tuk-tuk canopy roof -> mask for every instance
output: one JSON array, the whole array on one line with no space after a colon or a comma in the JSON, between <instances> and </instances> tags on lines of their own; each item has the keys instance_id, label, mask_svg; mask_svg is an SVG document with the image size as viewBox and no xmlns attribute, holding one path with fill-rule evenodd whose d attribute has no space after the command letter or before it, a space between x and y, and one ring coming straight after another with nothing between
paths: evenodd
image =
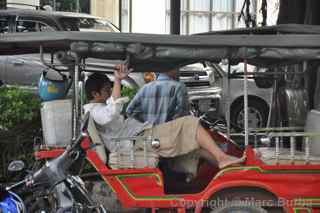
<instances>
[{"instance_id":1,"label":"tuk-tuk canopy roof","mask_svg":"<svg viewBox=\"0 0 320 213\"><path fill-rule=\"evenodd\" d=\"M0 35L1 55L34 53L38 52L41 44L46 52L54 52L60 50L70 50L75 53L81 58L91 57L105 59L124 59L129 53L130 57L130 64L134 67L136 71L142 71L150 69L154 71L163 71L174 67L201 61L206 61L219 62L223 59L229 59L232 63L236 63L246 60L251 64L255 65L264 66L294 62L305 60L318 60L320 57L320 35L316 34L270 34L266 35L244 34L226 34L196 35L188 36L123 33L71 32L39 32L35 33L20 33L4 34Z\"/></svg>"}]
</instances>

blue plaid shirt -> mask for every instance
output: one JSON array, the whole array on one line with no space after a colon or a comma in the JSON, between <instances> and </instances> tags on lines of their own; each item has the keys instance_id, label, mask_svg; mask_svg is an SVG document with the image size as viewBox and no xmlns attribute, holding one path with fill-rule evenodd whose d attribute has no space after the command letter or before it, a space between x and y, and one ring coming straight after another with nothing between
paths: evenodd
<instances>
[{"instance_id":1,"label":"blue plaid shirt","mask_svg":"<svg viewBox=\"0 0 320 213\"><path fill-rule=\"evenodd\" d=\"M160 74L155 82L153 81L143 86L138 92L128 106L127 111L128 116L132 116L139 121L146 122L157 125L158 124L164 123L189 114L189 104L187 90L184 84L180 82L173 80L165 74Z\"/></svg>"}]
</instances>

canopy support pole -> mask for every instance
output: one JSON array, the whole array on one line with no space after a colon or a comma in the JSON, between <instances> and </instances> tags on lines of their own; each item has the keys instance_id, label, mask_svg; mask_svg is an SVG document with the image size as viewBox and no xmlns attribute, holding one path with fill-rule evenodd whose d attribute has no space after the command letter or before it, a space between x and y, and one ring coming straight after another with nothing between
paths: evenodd
<instances>
[{"instance_id":1,"label":"canopy support pole","mask_svg":"<svg viewBox=\"0 0 320 213\"><path fill-rule=\"evenodd\" d=\"M230 106L231 108L230 103L230 85L231 81L230 83L231 67L230 62L228 62L228 66L227 83L227 96L226 100L227 108L226 112L227 128L227 135L229 139L230 137L230 127L231 129L230 120Z\"/></svg>"},{"instance_id":2,"label":"canopy support pole","mask_svg":"<svg viewBox=\"0 0 320 213\"><path fill-rule=\"evenodd\" d=\"M180 33L180 24L181 4L180 0L170 0L170 32L171 34L175 34L179 35Z\"/></svg>"},{"instance_id":3,"label":"canopy support pole","mask_svg":"<svg viewBox=\"0 0 320 213\"><path fill-rule=\"evenodd\" d=\"M74 105L73 112L73 139L76 139L79 128L79 107L79 78L80 66L80 62L79 58L77 54L75 54L76 64L75 62L74 70L74 83L73 87L74 95L74 100L73 107Z\"/></svg>"},{"instance_id":4,"label":"canopy support pole","mask_svg":"<svg viewBox=\"0 0 320 213\"><path fill-rule=\"evenodd\" d=\"M247 60L245 57L244 62L244 121L245 139L245 146L247 147L249 144L249 137L248 120L248 79L247 64ZM246 50L247 52L247 49Z\"/></svg>"}]
</instances>

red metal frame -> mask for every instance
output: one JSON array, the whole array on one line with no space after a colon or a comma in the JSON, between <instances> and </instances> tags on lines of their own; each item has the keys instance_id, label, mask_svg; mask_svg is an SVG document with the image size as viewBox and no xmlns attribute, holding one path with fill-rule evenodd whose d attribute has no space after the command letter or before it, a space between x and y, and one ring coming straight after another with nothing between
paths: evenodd
<instances>
[{"instance_id":1,"label":"red metal frame","mask_svg":"<svg viewBox=\"0 0 320 213\"><path fill-rule=\"evenodd\" d=\"M266 165L260 159L255 156L253 149L249 146L246 150L247 159L244 165L235 167L228 167L217 172L203 191L193 194L165 194L162 172L158 168L128 169L115 170L109 168L101 161L96 152L89 149L91 143L89 138L85 138L82 142L82 147L86 150L86 157L100 174L104 180L112 189L117 195L123 206L129 208L137 207L146 208L176 208L178 212L184 212L188 208L194 208L195 212L201 212L203 206L213 195L226 189L241 187L254 187L273 194L276 198L281 199L279 204L288 212L296 213L309 212L320 212L316 209L320 207L320 165ZM37 159L51 158L63 151L63 149L40 151L36 153ZM239 152L239 150L234 149L232 150Z\"/></svg>"}]
</instances>

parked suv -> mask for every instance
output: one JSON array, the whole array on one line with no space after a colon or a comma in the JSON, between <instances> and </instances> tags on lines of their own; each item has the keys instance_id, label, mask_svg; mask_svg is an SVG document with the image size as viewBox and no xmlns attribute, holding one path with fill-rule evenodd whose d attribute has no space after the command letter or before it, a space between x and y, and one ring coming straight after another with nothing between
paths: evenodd
<instances>
[{"instance_id":1,"label":"parked suv","mask_svg":"<svg viewBox=\"0 0 320 213\"><path fill-rule=\"evenodd\" d=\"M28 32L61 31L84 31L107 32L120 32L112 23L107 20L87 14L66 12L58 12L24 9L9 9L7 10L0 10L0 33L12 33L17 32L21 33ZM39 77L43 70L49 70L45 65L43 65L38 54L27 54L29 55L0 56L0 82L6 84L25 85L29 86L34 85L38 82ZM124 85L133 88L144 82L141 82L141 75L132 73L127 80L123 82ZM94 69L100 69L104 71L99 61L93 60L89 62L92 64L99 63ZM108 76L112 78L113 71L109 70Z\"/></svg>"},{"instance_id":2,"label":"parked suv","mask_svg":"<svg viewBox=\"0 0 320 213\"><path fill-rule=\"evenodd\" d=\"M226 109L228 98L230 105L230 119L231 123L239 127L243 128L244 113L243 100L244 95L243 90L243 79L230 79L230 91L228 94L227 85L228 81L227 72L228 67L225 65L206 62L204 63L198 63L186 66L180 69L180 78L187 86L190 99L194 106L202 113L209 112L209 115L214 116L220 116L225 117L227 107ZM266 127L271 99L272 89L263 89L256 86L255 81L249 78L248 85L248 109L249 127L253 128ZM235 66L231 66L231 73L243 72L243 63ZM248 71L255 69L255 67L248 65Z\"/></svg>"}]
</instances>

